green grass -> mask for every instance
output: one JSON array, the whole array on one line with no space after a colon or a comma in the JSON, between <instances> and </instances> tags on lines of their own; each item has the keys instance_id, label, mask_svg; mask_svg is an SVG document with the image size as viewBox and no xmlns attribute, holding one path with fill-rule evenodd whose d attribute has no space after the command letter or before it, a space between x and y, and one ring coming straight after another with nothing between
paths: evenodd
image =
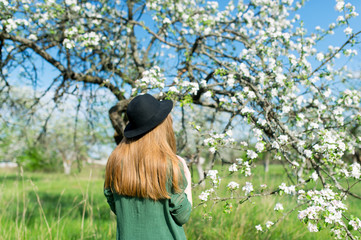
<instances>
[{"instance_id":1,"label":"green grass","mask_svg":"<svg viewBox=\"0 0 361 240\"><path fill-rule=\"evenodd\" d=\"M0 239L110 239L115 238L115 218L110 212L102 192L103 186L103 182L102 169L93 169L78 175L66 176L62 174L28 173L24 173L22 177L20 173L1 173L0 198Z\"/></svg>"},{"instance_id":2,"label":"green grass","mask_svg":"<svg viewBox=\"0 0 361 240\"><path fill-rule=\"evenodd\" d=\"M58 173L31 173L27 172L21 173L14 170L0 170L0 239L115 239L116 231L115 217L110 211L103 194L103 188L104 168L87 168L81 173L68 176ZM199 187L193 189L194 208L190 220L185 226L186 234L189 240L204 239L208 240L239 239L331 239L328 230L323 230L318 233L309 233L306 226L297 219L298 209L271 228L271 230L263 233L256 233L255 225L260 224L264 226L265 222L269 220L274 222L283 216L283 213L278 213L273 210L275 204L280 201L285 207L284 214L297 205L292 196L271 196L259 198L254 198L240 205L234 201L227 201L233 205L231 213L223 213L225 202L215 204L201 205L198 196L203 189ZM252 181L256 192L260 184L265 183L271 187L280 185L286 178L281 166L273 165L268 173L264 173L261 167L254 169L254 175L247 178L237 175L233 175L228 178L237 181L241 186L247 181ZM359 201L349 198L347 202L351 213L360 217ZM221 184L221 190L228 182L224 179ZM238 194L243 194L240 190Z\"/></svg>"},{"instance_id":3,"label":"green grass","mask_svg":"<svg viewBox=\"0 0 361 240\"><path fill-rule=\"evenodd\" d=\"M277 202L282 203L285 208L284 214L296 206L295 197L287 196L274 196L255 197L242 204L238 204L235 200L226 202L232 203L232 211L229 213L224 213L225 201L214 205L204 206L196 208L192 213L190 221L186 226L187 235L189 239L219 239L315 239L330 239L329 233L325 231L317 233L309 233L306 227L297 218L298 210L295 211L271 228L271 230L263 233L258 233L255 228L255 225L262 224L265 231L264 223L269 220L274 222L283 217L283 213L275 212L273 209ZM239 175L233 175L226 179L222 180L220 188L225 190L220 192L220 197L225 196L227 180L233 180L239 183L241 188L246 181L251 181L256 191L259 189L261 184L267 184L268 188L272 189L278 186L283 182L287 181L287 177L280 165L272 165L268 173L264 173L262 166L253 170L253 177L246 178ZM200 191L195 191L196 198ZM224 170L218 169L221 175ZM242 195L242 190L237 192ZM197 204L199 199L195 199ZM243 196L235 194L235 196ZM205 215L204 213L210 213Z\"/></svg>"}]
</instances>

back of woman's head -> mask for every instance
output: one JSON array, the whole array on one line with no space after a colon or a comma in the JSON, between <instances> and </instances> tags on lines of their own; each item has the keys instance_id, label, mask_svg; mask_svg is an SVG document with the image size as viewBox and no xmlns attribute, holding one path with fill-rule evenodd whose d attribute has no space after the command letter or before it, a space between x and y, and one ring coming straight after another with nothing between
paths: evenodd
<instances>
[{"instance_id":1,"label":"back of woman's head","mask_svg":"<svg viewBox=\"0 0 361 240\"><path fill-rule=\"evenodd\" d=\"M180 191L180 169L178 163L179 161L176 155L176 143L172 123L172 116L169 114L164 121L152 130L144 135L135 139L124 138L120 144L115 149L110 156L106 168L105 183L105 187L109 188L121 195L131 196L145 198L150 198L155 200L169 198L169 195L166 186L169 183L176 193Z\"/></svg>"}]
</instances>

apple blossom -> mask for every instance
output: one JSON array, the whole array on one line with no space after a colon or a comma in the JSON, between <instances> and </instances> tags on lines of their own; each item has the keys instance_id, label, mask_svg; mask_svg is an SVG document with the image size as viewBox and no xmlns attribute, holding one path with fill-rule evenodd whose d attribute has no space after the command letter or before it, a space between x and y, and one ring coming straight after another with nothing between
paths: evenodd
<instances>
[{"instance_id":1,"label":"apple blossom","mask_svg":"<svg viewBox=\"0 0 361 240\"><path fill-rule=\"evenodd\" d=\"M312 222L310 222L307 227L310 232L318 232L318 229L316 225L311 223Z\"/></svg>"},{"instance_id":2,"label":"apple blossom","mask_svg":"<svg viewBox=\"0 0 361 240\"><path fill-rule=\"evenodd\" d=\"M263 230L261 225L256 225L255 227L257 231L261 231L262 233Z\"/></svg>"},{"instance_id":3,"label":"apple blossom","mask_svg":"<svg viewBox=\"0 0 361 240\"><path fill-rule=\"evenodd\" d=\"M257 153L256 153L252 150L247 150L247 157L251 159L254 159L258 157Z\"/></svg>"},{"instance_id":4,"label":"apple blossom","mask_svg":"<svg viewBox=\"0 0 361 240\"><path fill-rule=\"evenodd\" d=\"M280 203L276 203L275 207L274 208L275 211L280 211L284 210L283 205Z\"/></svg>"},{"instance_id":5,"label":"apple blossom","mask_svg":"<svg viewBox=\"0 0 361 240\"><path fill-rule=\"evenodd\" d=\"M273 225L275 224L271 221L267 221L265 224L268 229Z\"/></svg>"},{"instance_id":6,"label":"apple blossom","mask_svg":"<svg viewBox=\"0 0 361 240\"><path fill-rule=\"evenodd\" d=\"M237 164L233 163L229 168L229 171L231 172L235 172L239 169L237 169Z\"/></svg>"},{"instance_id":7,"label":"apple blossom","mask_svg":"<svg viewBox=\"0 0 361 240\"><path fill-rule=\"evenodd\" d=\"M242 190L245 191L245 195L247 195L254 191L252 183L248 182L247 183L246 181L245 186L242 187Z\"/></svg>"},{"instance_id":8,"label":"apple blossom","mask_svg":"<svg viewBox=\"0 0 361 240\"><path fill-rule=\"evenodd\" d=\"M228 189L233 190L238 189L239 188L239 184L233 181L231 181L227 186Z\"/></svg>"}]
</instances>

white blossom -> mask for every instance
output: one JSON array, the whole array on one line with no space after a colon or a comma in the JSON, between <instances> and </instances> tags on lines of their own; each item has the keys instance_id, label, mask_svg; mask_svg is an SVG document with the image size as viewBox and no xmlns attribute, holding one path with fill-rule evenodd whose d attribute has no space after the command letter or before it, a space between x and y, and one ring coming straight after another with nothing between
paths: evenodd
<instances>
[{"instance_id":1,"label":"white blossom","mask_svg":"<svg viewBox=\"0 0 361 240\"><path fill-rule=\"evenodd\" d=\"M238 189L239 188L239 184L233 181L229 182L229 184L227 186L228 189L233 190Z\"/></svg>"},{"instance_id":2,"label":"white blossom","mask_svg":"<svg viewBox=\"0 0 361 240\"><path fill-rule=\"evenodd\" d=\"M231 137L233 134L232 130L230 129L226 131L226 135Z\"/></svg>"},{"instance_id":3,"label":"white blossom","mask_svg":"<svg viewBox=\"0 0 361 240\"><path fill-rule=\"evenodd\" d=\"M280 135L278 138L280 143L283 144L287 143L288 139L288 136L286 135Z\"/></svg>"},{"instance_id":4,"label":"white blossom","mask_svg":"<svg viewBox=\"0 0 361 240\"><path fill-rule=\"evenodd\" d=\"M340 15L341 16L338 16L336 20L337 22L341 22L345 20L344 16Z\"/></svg>"},{"instance_id":5,"label":"white blossom","mask_svg":"<svg viewBox=\"0 0 361 240\"><path fill-rule=\"evenodd\" d=\"M282 108L282 114L286 114L290 112L291 109L290 106L288 106L284 105Z\"/></svg>"},{"instance_id":6,"label":"white blossom","mask_svg":"<svg viewBox=\"0 0 361 240\"><path fill-rule=\"evenodd\" d=\"M262 130L261 130L257 128L253 129L253 130L255 137L260 138L262 135Z\"/></svg>"},{"instance_id":7,"label":"white blossom","mask_svg":"<svg viewBox=\"0 0 361 240\"><path fill-rule=\"evenodd\" d=\"M259 118L257 121L257 123L261 125L262 126L266 126L267 122L266 120Z\"/></svg>"},{"instance_id":8,"label":"white blossom","mask_svg":"<svg viewBox=\"0 0 361 240\"><path fill-rule=\"evenodd\" d=\"M257 231L261 231L262 233L263 230L261 225L256 225L255 227Z\"/></svg>"},{"instance_id":9,"label":"white blossom","mask_svg":"<svg viewBox=\"0 0 361 240\"><path fill-rule=\"evenodd\" d=\"M262 152L264 150L265 146L263 145L266 145L262 142L257 142L255 146L255 147L258 152Z\"/></svg>"},{"instance_id":10,"label":"white blossom","mask_svg":"<svg viewBox=\"0 0 361 240\"><path fill-rule=\"evenodd\" d=\"M296 193L295 188L295 186L293 185L289 186L288 188L285 183L283 183L278 187L285 192L287 194L294 194Z\"/></svg>"},{"instance_id":11,"label":"white blossom","mask_svg":"<svg viewBox=\"0 0 361 240\"><path fill-rule=\"evenodd\" d=\"M163 20L163 24L171 24L171 20L168 18L164 18Z\"/></svg>"},{"instance_id":12,"label":"white blossom","mask_svg":"<svg viewBox=\"0 0 361 240\"><path fill-rule=\"evenodd\" d=\"M208 201L208 199L211 193L213 193L215 191L212 187L211 189L209 189L205 191L204 191L198 196L200 200L204 201Z\"/></svg>"},{"instance_id":13,"label":"white blossom","mask_svg":"<svg viewBox=\"0 0 361 240\"><path fill-rule=\"evenodd\" d=\"M351 35L353 31L352 28L348 27L344 30L344 33L347 35Z\"/></svg>"},{"instance_id":14,"label":"white blossom","mask_svg":"<svg viewBox=\"0 0 361 240\"><path fill-rule=\"evenodd\" d=\"M65 0L65 4L68 5L72 5L77 3L77 1L75 0Z\"/></svg>"},{"instance_id":15,"label":"white blossom","mask_svg":"<svg viewBox=\"0 0 361 240\"><path fill-rule=\"evenodd\" d=\"M317 225L313 224L310 222L309 222L307 227L310 232L318 232L318 230Z\"/></svg>"},{"instance_id":16,"label":"white blossom","mask_svg":"<svg viewBox=\"0 0 361 240\"><path fill-rule=\"evenodd\" d=\"M309 158L312 157L312 151L307 149L303 151L305 152L304 153L306 156L307 157Z\"/></svg>"},{"instance_id":17,"label":"white blossom","mask_svg":"<svg viewBox=\"0 0 361 240\"><path fill-rule=\"evenodd\" d=\"M207 173L207 178L208 176L211 180L212 183L216 188L219 183L220 183L221 179L218 175L218 170L209 170Z\"/></svg>"},{"instance_id":18,"label":"white blossom","mask_svg":"<svg viewBox=\"0 0 361 240\"><path fill-rule=\"evenodd\" d=\"M232 87L234 86L235 80L234 74L229 74L226 82L227 84L227 86Z\"/></svg>"},{"instance_id":19,"label":"white blossom","mask_svg":"<svg viewBox=\"0 0 361 240\"><path fill-rule=\"evenodd\" d=\"M209 196L209 193L207 192L203 192L199 195L199 199L203 201L207 201Z\"/></svg>"},{"instance_id":20,"label":"white blossom","mask_svg":"<svg viewBox=\"0 0 361 240\"><path fill-rule=\"evenodd\" d=\"M169 92L179 93L179 91L176 86L172 86L169 88Z\"/></svg>"},{"instance_id":21,"label":"white blossom","mask_svg":"<svg viewBox=\"0 0 361 240\"><path fill-rule=\"evenodd\" d=\"M216 148L214 147L210 147L209 150L213 155L216 151Z\"/></svg>"},{"instance_id":22,"label":"white blossom","mask_svg":"<svg viewBox=\"0 0 361 240\"><path fill-rule=\"evenodd\" d=\"M318 178L318 176L317 172L313 172L311 175L311 177L315 182Z\"/></svg>"},{"instance_id":23,"label":"white blossom","mask_svg":"<svg viewBox=\"0 0 361 240\"><path fill-rule=\"evenodd\" d=\"M246 106L241 110L242 115L243 114L252 113L254 112L254 110Z\"/></svg>"},{"instance_id":24,"label":"white blossom","mask_svg":"<svg viewBox=\"0 0 361 240\"><path fill-rule=\"evenodd\" d=\"M265 224L268 229L273 225L275 224L271 221L267 221Z\"/></svg>"},{"instance_id":25,"label":"white blossom","mask_svg":"<svg viewBox=\"0 0 361 240\"><path fill-rule=\"evenodd\" d=\"M283 205L280 203L276 203L275 207L274 208L275 211L280 211L284 210Z\"/></svg>"},{"instance_id":26,"label":"white blossom","mask_svg":"<svg viewBox=\"0 0 361 240\"><path fill-rule=\"evenodd\" d=\"M254 159L258 157L258 154L256 153L252 150L247 150L247 157L251 159Z\"/></svg>"},{"instance_id":27,"label":"white blossom","mask_svg":"<svg viewBox=\"0 0 361 240\"><path fill-rule=\"evenodd\" d=\"M6 0L0 0L0 3L4 4L4 6L8 6L9 2Z\"/></svg>"},{"instance_id":28,"label":"white blossom","mask_svg":"<svg viewBox=\"0 0 361 240\"><path fill-rule=\"evenodd\" d=\"M256 96L254 92L253 91L249 91L247 95L249 99L253 99L257 97Z\"/></svg>"},{"instance_id":29,"label":"white blossom","mask_svg":"<svg viewBox=\"0 0 361 240\"><path fill-rule=\"evenodd\" d=\"M252 183L248 182L246 182L244 187L242 187L242 190L245 191L245 195L247 195L252 192L253 192L254 188L253 190L253 186Z\"/></svg>"},{"instance_id":30,"label":"white blossom","mask_svg":"<svg viewBox=\"0 0 361 240\"><path fill-rule=\"evenodd\" d=\"M345 4L344 1L338 1L335 7L336 10L340 12L343 10Z\"/></svg>"},{"instance_id":31,"label":"white blossom","mask_svg":"<svg viewBox=\"0 0 361 240\"><path fill-rule=\"evenodd\" d=\"M361 228L361 222L357 217L356 220L353 220L349 221L349 225L351 225L355 231L356 231Z\"/></svg>"},{"instance_id":32,"label":"white blossom","mask_svg":"<svg viewBox=\"0 0 361 240\"><path fill-rule=\"evenodd\" d=\"M361 168L359 163L356 162L351 165L352 169L351 172L351 176L357 179L359 179L361 175Z\"/></svg>"},{"instance_id":33,"label":"white blossom","mask_svg":"<svg viewBox=\"0 0 361 240\"><path fill-rule=\"evenodd\" d=\"M272 148L279 149L279 145L277 141L274 141L272 144Z\"/></svg>"},{"instance_id":34,"label":"white blossom","mask_svg":"<svg viewBox=\"0 0 361 240\"><path fill-rule=\"evenodd\" d=\"M233 163L229 168L230 173L231 172L235 172L238 171L237 164Z\"/></svg>"},{"instance_id":35,"label":"white blossom","mask_svg":"<svg viewBox=\"0 0 361 240\"><path fill-rule=\"evenodd\" d=\"M212 92L210 91L208 91L202 95L207 98L213 97L212 96Z\"/></svg>"}]
</instances>

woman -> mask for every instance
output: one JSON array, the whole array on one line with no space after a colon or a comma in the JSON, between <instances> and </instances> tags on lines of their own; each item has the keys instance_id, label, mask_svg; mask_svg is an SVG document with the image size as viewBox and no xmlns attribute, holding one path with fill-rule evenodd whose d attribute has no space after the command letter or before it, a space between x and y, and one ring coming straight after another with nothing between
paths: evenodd
<instances>
[{"instance_id":1,"label":"woman","mask_svg":"<svg viewBox=\"0 0 361 240\"><path fill-rule=\"evenodd\" d=\"M129 122L124 131L125 137L110 155L106 168L104 191L107 201L117 218L117 239L128 240L138 240L154 239L159 240L186 239L182 225L188 221L190 215L192 202L190 173L184 160L176 155L176 144L172 124L172 118L170 113L174 104L169 100L159 101L149 94L136 96L128 105L127 112Z\"/></svg>"}]
</instances>

